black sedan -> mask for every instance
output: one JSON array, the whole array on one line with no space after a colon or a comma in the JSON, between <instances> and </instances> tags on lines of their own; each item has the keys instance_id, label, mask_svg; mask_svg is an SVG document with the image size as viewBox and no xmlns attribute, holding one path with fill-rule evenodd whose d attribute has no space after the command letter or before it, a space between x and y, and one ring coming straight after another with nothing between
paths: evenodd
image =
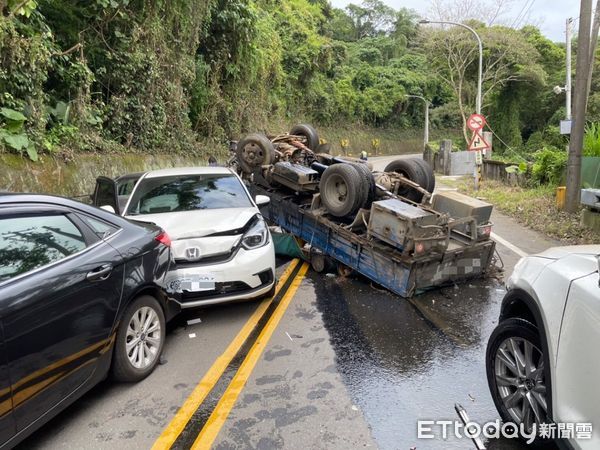
<instances>
[{"instance_id":1,"label":"black sedan","mask_svg":"<svg viewBox=\"0 0 600 450\"><path fill-rule=\"evenodd\" d=\"M170 239L161 229L153 225L133 223L108 212L66 198L23 194L2 194L0 198L0 447L12 447L78 398L111 372L116 380L129 382L141 380L152 372L159 360L165 338L165 321L176 313L175 305L164 293L162 285L171 262Z\"/></svg>"}]
</instances>

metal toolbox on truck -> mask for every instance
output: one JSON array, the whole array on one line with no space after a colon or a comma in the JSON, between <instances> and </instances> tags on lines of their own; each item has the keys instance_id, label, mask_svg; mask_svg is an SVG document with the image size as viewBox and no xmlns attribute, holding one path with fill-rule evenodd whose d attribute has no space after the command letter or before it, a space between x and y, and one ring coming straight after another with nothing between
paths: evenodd
<instances>
[{"instance_id":1,"label":"metal toolbox on truck","mask_svg":"<svg viewBox=\"0 0 600 450\"><path fill-rule=\"evenodd\" d=\"M386 199L388 200L377 201L372 203L368 228L368 236L373 237L402 250L407 254L414 251L417 255L428 251L444 251L448 244L448 229L439 223L439 215L397 199Z\"/></svg>"},{"instance_id":2,"label":"metal toolbox on truck","mask_svg":"<svg viewBox=\"0 0 600 450\"><path fill-rule=\"evenodd\" d=\"M473 217L476 222L478 230L478 239L488 239L491 231L491 224L490 219L493 207L493 205L478 199L453 191L444 191L434 195L432 201L432 209L440 213L446 213L453 219L461 219L469 217ZM470 235L469 224L455 226L453 230L466 235Z\"/></svg>"}]
</instances>

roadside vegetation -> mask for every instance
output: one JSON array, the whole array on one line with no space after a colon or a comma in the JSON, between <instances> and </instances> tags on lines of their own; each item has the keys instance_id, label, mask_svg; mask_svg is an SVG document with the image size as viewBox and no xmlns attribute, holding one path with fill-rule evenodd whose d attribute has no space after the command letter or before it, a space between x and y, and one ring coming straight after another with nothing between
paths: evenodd
<instances>
[{"instance_id":1,"label":"roadside vegetation","mask_svg":"<svg viewBox=\"0 0 600 450\"><path fill-rule=\"evenodd\" d=\"M500 182L484 179L478 191L474 191L472 179L465 177L456 182L444 180L444 184L450 184L458 188L462 192L482 199L493 204L495 208L514 219L523 225L558 240L564 245L593 244L600 242L600 233L582 226L580 213L571 214L558 209L556 205L556 187L551 185L532 186L528 187L516 186L508 186Z\"/></svg>"},{"instance_id":2,"label":"roadside vegetation","mask_svg":"<svg viewBox=\"0 0 600 450\"><path fill-rule=\"evenodd\" d=\"M442 29L418 25L418 16L409 9L394 10L379 0L366 0L343 9L333 8L328 0L92 0L84 3L61 0L0 0L0 151L17 153L36 161L40 155L60 155L70 160L79 152L124 152L204 154L216 148L225 149L227 140L248 131L280 132L294 123L308 121L327 131L322 134L332 143L345 139L362 146L379 137L383 152L387 135L420 137L424 119L423 102L406 95L420 95L430 100L433 140L447 130L464 143L464 118L474 110L476 78L476 51L468 32L456 27ZM477 3L478 12L458 7L458 0L432 0L434 19L461 20L479 16L480 21L469 21L484 40L484 110L498 138L494 143L498 154L508 158L515 154L528 162L537 151L563 149L564 140L557 131L563 97L552 94L552 87L564 81L564 45L551 42L533 26L513 22L509 27L495 21L515 4L491 0ZM593 94L588 105L592 118L600 118L600 97ZM342 136L347 131L364 130L364 137ZM592 92L599 92L600 79L594 78Z\"/></svg>"}]
</instances>

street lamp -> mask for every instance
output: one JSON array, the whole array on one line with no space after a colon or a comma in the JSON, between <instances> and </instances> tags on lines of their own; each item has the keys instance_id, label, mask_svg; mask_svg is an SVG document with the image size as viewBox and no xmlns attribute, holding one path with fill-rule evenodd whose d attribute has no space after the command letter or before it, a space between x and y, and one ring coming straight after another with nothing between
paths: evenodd
<instances>
[{"instance_id":1,"label":"street lamp","mask_svg":"<svg viewBox=\"0 0 600 450\"><path fill-rule=\"evenodd\" d=\"M414 98L421 99L425 104L425 114L424 137L424 148L426 147L429 141L429 109L431 102L423 97L418 95L404 95L408 98Z\"/></svg>"},{"instance_id":2,"label":"street lamp","mask_svg":"<svg viewBox=\"0 0 600 450\"><path fill-rule=\"evenodd\" d=\"M475 37L477 39L479 52L478 86L476 104L476 112L481 115L482 95L482 87L483 53L483 48L481 39L477 32L471 27L467 25L460 23L448 21L433 21L424 19L419 21L420 24L446 24L458 26L466 29L470 31Z\"/></svg>"}]
</instances>

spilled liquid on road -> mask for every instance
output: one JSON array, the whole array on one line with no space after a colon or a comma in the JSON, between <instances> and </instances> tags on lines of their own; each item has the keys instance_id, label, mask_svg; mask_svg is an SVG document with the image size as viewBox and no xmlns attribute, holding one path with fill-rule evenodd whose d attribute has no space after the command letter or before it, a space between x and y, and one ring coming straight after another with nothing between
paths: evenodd
<instances>
[{"instance_id":1,"label":"spilled liquid on road","mask_svg":"<svg viewBox=\"0 0 600 450\"><path fill-rule=\"evenodd\" d=\"M374 438L381 449L437 448L442 449L455 449L475 448L469 439L417 440L417 420L457 420L454 404L459 402L467 411L471 420L481 423L495 420L498 416L487 386L484 356L488 338L497 322L501 301L505 291L501 284L495 280L482 280L430 292L414 298L414 304L388 292L371 286L367 280L331 278L311 273L318 305L335 351L337 368L355 404L360 408L371 428ZM525 448L514 440L487 442L487 448L495 449Z\"/></svg>"}]
</instances>

